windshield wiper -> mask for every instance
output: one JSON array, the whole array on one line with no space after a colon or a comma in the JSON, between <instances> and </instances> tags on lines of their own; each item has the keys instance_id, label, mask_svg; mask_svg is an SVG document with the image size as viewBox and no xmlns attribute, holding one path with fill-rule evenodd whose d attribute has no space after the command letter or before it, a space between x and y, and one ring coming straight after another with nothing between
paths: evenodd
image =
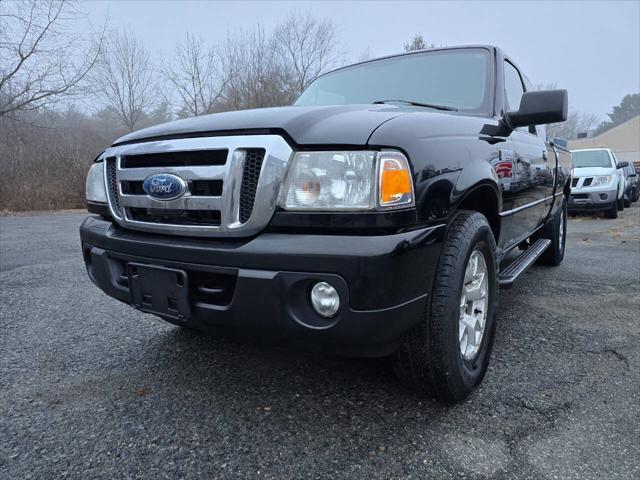
<instances>
[{"instance_id":1,"label":"windshield wiper","mask_svg":"<svg viewBox=\"0 0 640 480\"><path fill-rule=\"evenodd\" d=\"M394 103L394 102L398 103L402 103L414 106L424 107L429 108L446 111L459 111L459 109L454 107L443 105L422 103L411 101L395 99L391 99L387 100L380 100L372 102L374 104L381 104Z\"/></svg>"}]
</instances>

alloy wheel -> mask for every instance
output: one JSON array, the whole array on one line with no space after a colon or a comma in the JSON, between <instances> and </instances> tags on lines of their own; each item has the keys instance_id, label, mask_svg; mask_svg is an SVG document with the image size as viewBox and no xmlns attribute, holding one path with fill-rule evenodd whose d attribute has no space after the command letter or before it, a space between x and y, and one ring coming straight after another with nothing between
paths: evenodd
<instances>
[{"instance_id":1,"label":"alloy wheel","mask_svg":"<svg viewBox=\"0 0 640 480\"><path fill-rule=\"evenodd\" d=\"M473 360L478 352L482 343L487 318L488 298L488 267L483 253L478 250L474 250L469 259L465 272L460 302L459 327L459 348L464 360Z\"/></svg>"}]
</instances>

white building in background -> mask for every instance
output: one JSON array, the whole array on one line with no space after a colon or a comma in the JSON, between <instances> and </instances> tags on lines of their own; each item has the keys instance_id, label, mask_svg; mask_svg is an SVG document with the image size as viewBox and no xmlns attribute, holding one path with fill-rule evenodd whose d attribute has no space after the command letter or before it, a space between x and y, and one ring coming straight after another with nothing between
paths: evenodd
<instances>
[{"instance_id":1,"label":"white building in background","mask_svg":"<svg viewBox=\"0 0 640 480\"><path fill-rule=\"evenodd\" d=\"M594 137L569 141L568 146L570 150L579 149L604 147L611 148L616 155L618 161L627 161L634 164L637 170L640 168L640 114Z\"/></svg>"}]
</instances>

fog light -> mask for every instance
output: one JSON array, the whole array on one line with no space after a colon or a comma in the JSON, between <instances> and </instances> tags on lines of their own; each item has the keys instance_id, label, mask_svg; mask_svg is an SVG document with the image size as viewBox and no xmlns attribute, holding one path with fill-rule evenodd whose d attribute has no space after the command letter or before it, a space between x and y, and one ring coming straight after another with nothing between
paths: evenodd
<instances>
[{"instance_id":1,"label":"fog light","mask_svg":"<svg viewBox=\"0 0 640 480\"><path fill-rule=\"evenodd\" d=\"M602 200L606 200L608 197L608 195L603 193L604 194L600 194L601 201Z\"/></svg>"},{"instance_id":2,"label":"fog light","mask_svg":"<svg viewBox=\"0 0 640 480\"><path fill-rule=\"evenodd\" d=\"M339 295L335 288L326 282L318 282L313 287L311 291L311 302L313 307L318 314L324 317L333 317L338 312L340 305Z\"/></svg>"}]
</instances>

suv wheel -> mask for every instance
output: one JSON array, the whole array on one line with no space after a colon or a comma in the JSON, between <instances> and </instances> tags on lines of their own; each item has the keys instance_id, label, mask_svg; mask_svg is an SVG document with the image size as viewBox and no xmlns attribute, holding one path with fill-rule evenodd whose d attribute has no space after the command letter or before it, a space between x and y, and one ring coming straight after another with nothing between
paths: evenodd
<instances>
[{"instance_id":1,"label":"suv wheel","mask_svg":"<svg viewBox=\"0 0 640 480\"><path fill-rule=\"evenodd\" d=\"M394 359L394 368L401 381L411 388L428 394L447 404L464 400L482 380L486 372L495 335L495 315L497 304L496 247L492 231L485 217L477 212L461 211L455 215L448 228L442 249L425 313L420 323L408 332Z\"/></svg>"},{"instance_id":2,"label":"suv wheel","mask_svg":"<svg viewBox=\"0 0 640 480\"><path fill-rule=\"evenodd\" d=\"M617 201L617 208L619 211L623 211L625 206L624 195L619 199Z\"/></svg>"},{"instance_id":3,"label":"suv wheel","mask_svg":"<svg viewBox=\"0 0 640 480\"><path fill-rule=\"evenodd\" d=\"M616 219L618 216L618 203L619 202L615 201L611 204L611 207L604 212L605 217L611 219Z\"/></svg>"},{"instance_id":4,"label":"suv wheel","mask_svg":"<svg viewBox=\"0 0 640 480\"><path fill-rule=\"evenodd\" d=\"M551 240L551 244L538 259L538 263L545 265L555 266L559 265L563 261L566 241L567 221L567 205L565 197L561 196L561 204L554 216L543 228L538 237Z\"/></svg>"}]
</instances>

